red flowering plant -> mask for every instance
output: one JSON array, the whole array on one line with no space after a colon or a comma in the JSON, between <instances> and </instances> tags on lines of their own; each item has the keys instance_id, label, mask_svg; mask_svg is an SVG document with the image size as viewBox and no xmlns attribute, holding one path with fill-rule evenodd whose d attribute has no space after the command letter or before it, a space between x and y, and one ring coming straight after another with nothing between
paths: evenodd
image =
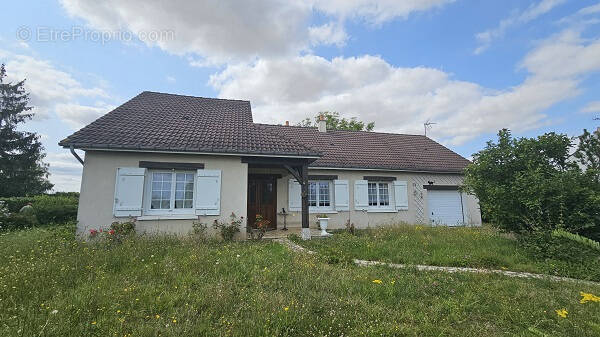
<instances>
[{"instance_id":1,"label":"red flowering plant","mask_svg":"<svg viewBox=\"0 0 600 337\"><path fill-rule=\"evenodd\" d=\"M124 237L132 235L135 231L135 222L133 221L129 221L121 223L117 222L113 222L108 230L101 229L89 229L89 237L93 239L93 238L104 239L110 242L121 242Z\"/></svg>"},{"instance_id":2,"label":"red flowering plant","mask_svg":"<svg viewBox=\"0 0 600 337\"><path fill-rule=\"evenodd\" d=\"M263 237L271 222L270 220L266 219L260 214L256 214L255 219L254 228L250 230L250 235L251 239L255 240L259 240Z\"/></svg>"}]
</instances>

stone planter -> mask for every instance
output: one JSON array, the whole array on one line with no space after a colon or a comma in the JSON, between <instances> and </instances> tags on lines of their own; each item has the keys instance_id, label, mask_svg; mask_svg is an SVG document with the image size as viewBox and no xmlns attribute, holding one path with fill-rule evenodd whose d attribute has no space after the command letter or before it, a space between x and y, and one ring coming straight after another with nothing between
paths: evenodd
<instances>
[{"instance_id":1,"label":"stone planter","mask_svg":"<svg viewBox=\"0 0 600 337\"><path fill-rule=\"evenodd\" d=\"M320 229L321 227L321 236L328 236L332 234L326 232L326 230L328 226L328 220L331 218L318 218Z\"/></svg>"}]
</instances>

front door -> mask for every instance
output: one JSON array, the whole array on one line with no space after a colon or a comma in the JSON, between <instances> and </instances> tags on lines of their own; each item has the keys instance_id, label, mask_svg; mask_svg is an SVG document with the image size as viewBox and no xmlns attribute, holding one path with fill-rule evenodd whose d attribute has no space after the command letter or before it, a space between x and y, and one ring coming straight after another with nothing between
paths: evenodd
<instances>
[{"instance_id":1,"label":"front door","mask_svg":"<svg viewBox=\"0 0 600 337\"><path fill-rule=\"evenodd\" d=\"M276 177L267 175L261 176L254 176L250 175L248 182L248 213L247 217L249 226L255 229L255 223L256 215L259 214L265 219L270 221L268 228L271 229L276 229L277 190L276 185Z\"/></svg>"}]
</instances>

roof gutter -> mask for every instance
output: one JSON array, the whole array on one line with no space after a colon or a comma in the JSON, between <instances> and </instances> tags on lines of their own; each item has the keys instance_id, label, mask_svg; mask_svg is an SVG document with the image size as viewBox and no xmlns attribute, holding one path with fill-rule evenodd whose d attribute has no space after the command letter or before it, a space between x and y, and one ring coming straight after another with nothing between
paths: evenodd
<instances>
[{"instance_id":1,"label":"roof gutter","mask_svg":"<svg viewBox=\"0 0 600 337\"><path fill-rule=\"evenodd\" d=\"M310 166L309 164L309 169L314 170L340 170L363 171L369 171L396 172L419 173L444 174L463 175L463 173L455 171L441 171L429 170L407 169L401 169L379 168L371 168L349 167L324 167Z\"/></svg>"},{"instance_id":2,"label":"roof gutter","mask_svg":"<svg viewBox=\"0 0 600 337\"><path fill-rule=\"evenodd\" d=\"M82 159L75 151L73 146L70 146L70 151L73 156L80 162L82 166L84 165L84 161Z\"/></svg>"},{"instance_id":3,"label":"roof gutter","mask_svg":"<svg viewBox=\"0 0 600 337\"><path fill-rule=\"evenodd\" d=\"M133 152L156 153L181 154L202 155L229 156L242 156L265 157L294 158L300 158L317 159L322 156L313 156L291 155L267 154L241 153L229 153L207 152L176 151L157 150L129 149L100 148L80 148L81 150L86 151L96 151L119 152ZM71 150L74 146L70 146Z\"/></svg>"}]
</instances>

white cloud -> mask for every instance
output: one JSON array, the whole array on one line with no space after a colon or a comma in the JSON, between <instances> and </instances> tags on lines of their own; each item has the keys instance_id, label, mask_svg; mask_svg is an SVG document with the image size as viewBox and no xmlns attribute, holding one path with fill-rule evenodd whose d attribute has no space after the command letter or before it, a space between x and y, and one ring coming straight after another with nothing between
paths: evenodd
<instances>
[{"instance_id":1,"label":"white cloud","mask_svg":"<svg viewBox=\"0 0 600 337\"><path fill-rule=\"evenodd\" d=\"M156 45L169 52L177 54L196 54L205 60L194 60L195 65L218 64L235 61L247 61L259 57L270 57L296 55L301 51L306 51L314 44L332 44L341 45L347 38L343 28L343 21L347 18L361 20L374 25L397 18L404 18L413 13L437 8L455 0L320 0L298 1L276 0L242 1L226 0L214 1L193 1L179 0L164 2L137 0L122 1L118 0L99 1L91 0L61 0L62 5L70 15L82 18L94 28L104 30L123 29L139 35L144 33L170 31L175 33L153 41L145 40L148 45ZM315 12L323 13L340 23L309 27L310 21Z\"/></svg>"},{"instance_id":2,"label":"white cloud","mask_svg":"<svg viewBox=\"0 0 600 337\"><path fill-rule=\"evenodd\" d=\"M581 112L586 113L600 113L600 101L592 101L585 105L581 110Z\"/></svg>"},{"instance_id":3,"label":"white cloud","mask_svg":"<svg viewBox=\"0 0 600 337\"><path fill-rule=\"evenodd\" d=\"M348 37L342 25L338 23L329 23L319 26L314 26L309 28L309 32L310 40L312 45L328 45L330 44L339 46L343 46L348 38Z\"/></svg>"},{"instance_id":4,"label":"white cloud","mask_svg":"<svg viewBox=\"0 0 600 337\"><path fill-rule=\"evenodd\" d=\"M495 39L501 38L510 27L517 25L526 23L534 20L540 16L547 13L557 6L565 2L567 0L542 0L536 4L533 4L523 11L522 12L516 11L509 17L500 21L499 25L495 28L482 32L476 34L476 38L480 45L475 49L474 54L480 54L490 47L491 43Z\"/></svg>"},{"instance_id":5,"label":"white cloud","mask_svg":"<svg viewBox=\"0 0 600 337\"><path fill-rule=\"evenodd\" d=\"M594 71L600 70L600 41L585 41L572 31L566 31L541 43L525 57L520 66L528 72L527 78L519 85L501 90L492 90L471 82L461 81L438 69L422 67L410 68L395 67L379 57L369 56L327 59L312 55L299 56L294 58L273 60L261 59L251 64L232 65L211 77L210 84L219 91L219 97L250 99L256 121L280 123L285 120L299 120L323 110L334 110L348 116L356 116L363 120L376 122L376 127L379 131L422 133L423 122L430 120L438 123L432 130L431 135L445 142L460 144L486 132L495 132L500 128L507 127L519 131L535 128L551 122L543 111L556 103L579 94L579 83L582 77Z\"/></svg>"},{"instance_id":6,"label":"white cloud","mask_svg":"<svg viewBox=\"0 0 600 337\"><path fill-rule=\"evenodd\" d=\"M30 105L34 107L35 119L40 120L47 119L59 104L68 104L72 107L78 105L77 100L81 98L105 98L109 96L101 87L86 87L72 77L72 75L56 68L48 61L37 59L31 56L11 53L6 51L0 50L0 57L6 60L7 79L14 82L26 79L25 84L26 89L30 94ZM81 111L85 111L88 107L79 105ZM77 116L71 115L70 120Z\"/></svg>"},{"instance_id":7,"label":"white cloud","mask_svg":"<svg viewBox=\"0 0 600 337\"><path fill-rule=\"evenodd\" d=\"M600 18L596 17L595 15L600 13L600 3L582 8L575 13L559 20L559 23L566 23L575 26L585 26L591 24L596 24L600 22Z\"/></svg>"},{"instance_id":8,"label":"white cloud","mask_svg":"<svg viewBox=\"0 0 600 337\"><path fill-rule=\"evenodd\" d=\"M77 130L81 128L107 113L115 108L115 106L109 105L91 106L87 106L71 103L66 103L62 104L57 104L54 108L58 117L69 125L70 125L73 130Z\"/></svg>"},{"instance_id":9,"label":"white cloud","mask_svg":"<svg viewBox=\"0 0 600 337\"><path fill-rule=\"evenodd\" d=\"M176 78L172 76L168 75L169 76L165 76L167 77L165 78L168 83L172 84L176 82Z\"/></svg>"},{"instance_id":10,"label":"white cloud","mask_svg":"<svg viewBox=\"0 0 600 337\"><path fill-rule=\"evenodd\" d=\"M362 19L371 24L380 24L398 18L406 18L411 14L442 7L443 5L454 2L456 0L381 0L377 1L369 0L315 0L315 7L322 12L342 18L355 18Z\"/></svg>"},{"instance_id":11,"label":"white cloud","mask_svg":"<svg viewBox=\"0 0 600 337\"><path fill-rule=\"evenodd\" d=\"M566 30L541 43L537 48L526 56L521 65L521 67L526 69L535 74L538 79L542 80L560 78L571 78L575 76L584 75L600 69L600 39L592 40L586 40L581 37L580 32L572 30Z\"/></svg>"},{"instance_id":12,"label":"white cloud","mask_svg":"<svg viewBox=\"0 0 600 337\"><path fill-rule=\"evenodd\" d=\"M586 7L585 7L578 11L578 14L583 15L589 15L593 14L600 13L600 3L593 5Z\"/></svg>"}]
</instances>

